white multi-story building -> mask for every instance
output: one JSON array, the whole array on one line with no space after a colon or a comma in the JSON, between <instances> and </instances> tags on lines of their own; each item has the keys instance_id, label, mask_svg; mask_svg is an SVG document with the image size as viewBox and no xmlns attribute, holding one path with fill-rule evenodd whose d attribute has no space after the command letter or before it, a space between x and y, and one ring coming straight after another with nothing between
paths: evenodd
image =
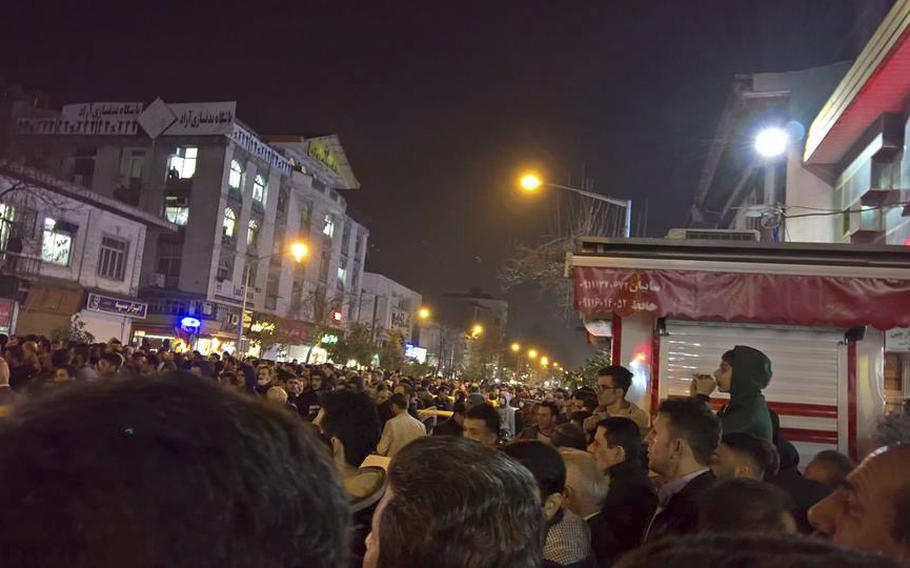
<instances>
[{"instance_id":1,"label":"white multi-story building","mask_svg":"<svg viewBox=\"0 0 910 568\"><path fill-rule=\"evenodd\" d=\"M20 117L17 123L18 142L28 149L53 139L54 153L46 155L40 166L104 196L134 205L179 227L175 233L146 240L139 294L149 305L149 316L136 332L148 339L172 339L187 315L201 322L194 338L201 351L234 350L240 325L244 285L247 281L247 323L262 319L277 320L284 332L291 332L293 343L304 344L316 325L344 323L344 314L352 315L350 299L358 296L368 236L367 230L347 215L346 201L339 192L360 187L336 136L263 138L235 118L234 103L165 104L159 100L147 106L140 103L89 103L65 106L57 117ZM301 264L290 254L291 245L302 240L309 246L309 255Z\"/></svg>"},{"instance_id":2,"label":"white multi-story building","mask_svg":"<svg viewBox=\"0 0 910 568\"><path fill-rule=\"evenodd\" d=\"M137 298L144 245L149 232L175 233L177 226L137 208L97 194L70 182L65 182L38 170L13 163L5 163L0 176L0 244L5 297L0 300L0 333L49 335L66 328L75 315L83 322L86 330L99 342L114 338L127 342L134 322L140 324L147 316L147 304Z\"/></svg>"},{"instance_id":3,"label":"white multi-story building","mask_svg":"<svg viewBox=\"0 0 910 568\"><path fill-rule=\"evenodd\" d=\"M394 329L401 333L402 338L406 343L416 340L417 335L415 327L418 323L417 315L422 303L422 295L383 275L366 272L363 277L359 300L357 304L357 321L368 326L374 339L381 341L385 338L385 330Z\"/></svg>"}]
</instances>

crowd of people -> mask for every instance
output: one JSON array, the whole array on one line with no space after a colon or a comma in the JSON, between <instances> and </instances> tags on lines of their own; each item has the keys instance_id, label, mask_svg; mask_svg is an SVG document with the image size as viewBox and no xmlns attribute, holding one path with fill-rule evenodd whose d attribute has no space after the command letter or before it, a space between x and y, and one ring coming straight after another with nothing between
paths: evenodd
<instances>
[{"instance_id":1,"label":"crowd of people","mask_svg":"<svg viewBox=\"0 0 910 568\"><path fill-rule=\"evenodd\" d=\"M901 566L910 556L910 446L886 445L858 464L834 450L819 452L801 472L797 450L783 435L761 392L771 380L771 361L756 349L740 346L724 354L714 375L693 378L690 396L663 399L651 415L627 398L634 376L623 366L609 366L597 373L597 386L570 391L435 377L409 377L393 370L359 369L183 352L110 342L88 345L33 336L0 339L0 566L152 566L363 567L643 567L691 564L695 566ZM710 398L715 389L730 394L729 402L715 413Z\"/></svg>"}]
</instances>

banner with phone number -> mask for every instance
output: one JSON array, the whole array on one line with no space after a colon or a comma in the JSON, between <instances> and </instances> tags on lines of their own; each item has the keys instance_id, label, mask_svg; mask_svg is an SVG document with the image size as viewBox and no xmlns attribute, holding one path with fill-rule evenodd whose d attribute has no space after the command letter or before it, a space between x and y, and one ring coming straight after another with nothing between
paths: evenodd
<instances>
[{"instance_id":1,"label":"banner with phone number","mask_svg":"<svg viewBox=\"0 0 910 568\"><path fill-rule=\"evenodd\" d=\"M870 325L883 330L899 327L910 327L910 280L867 278L707 272L675 270L643 270L591 267L574 267L574 307L586 317L603 317L614 314L624 317L636 313L650 313L656 318L671 317L686 319L773 323L809 326L814 325L847 328L860 325Z\"/></svg>"}]
</instances>

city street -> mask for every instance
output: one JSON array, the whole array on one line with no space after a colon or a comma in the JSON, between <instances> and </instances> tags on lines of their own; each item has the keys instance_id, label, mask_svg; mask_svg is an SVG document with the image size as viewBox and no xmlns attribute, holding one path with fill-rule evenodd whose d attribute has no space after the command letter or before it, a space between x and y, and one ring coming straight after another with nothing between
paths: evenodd
<instances>
[{"instance_id":1,"label":"city street","mask_svg":"<svg viewBox=\"0 0 910 568\"><path fill-rule=\"evenodd\" d=\"M910 159L910 0L545 1L249 4L12 2L0 9L7 26L0 44L0 425L0 567L431 567L898 566L910 561Z\"/></svg>"}]
</instances>

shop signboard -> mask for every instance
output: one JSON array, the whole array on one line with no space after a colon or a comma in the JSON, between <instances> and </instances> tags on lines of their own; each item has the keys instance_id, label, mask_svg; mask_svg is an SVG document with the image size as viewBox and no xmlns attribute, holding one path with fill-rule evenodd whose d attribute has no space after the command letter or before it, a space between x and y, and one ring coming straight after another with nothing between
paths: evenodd
<instances>
[{"instance_id":1,"label":"shop signboard","mask_svg":"<svg viewBox=\"0 0 910 568\"><path fill-rule=\"evenodd\" d=\"M137 319L145 319L147 314L148 304L141 302L130 300L126 300L94 293L89 293L86 303L86 308L93 311L115 314Z\"/></svg>"}]
</instances>

